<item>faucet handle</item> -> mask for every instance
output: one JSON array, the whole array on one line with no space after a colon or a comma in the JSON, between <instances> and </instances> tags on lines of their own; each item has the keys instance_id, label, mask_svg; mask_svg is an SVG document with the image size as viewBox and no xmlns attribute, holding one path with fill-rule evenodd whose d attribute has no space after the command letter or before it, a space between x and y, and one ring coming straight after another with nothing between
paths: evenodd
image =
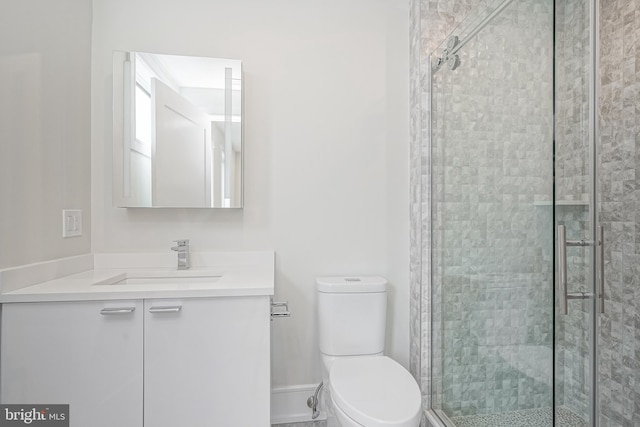
<instances>
[{"instance_id":1,"label":"faucet handle","mask_svg":"<svg viewBox=\"0 0 640 427\"><path fill-rule=\"evenodd\" d=\"M170 248L172 251L176 251L178 256L178 270L184 270L189 269L190 265L190 256L189 251L190 253L189 240L187 239L181 239L172 241L177 245Z\"/></svg>"}]
</instances>

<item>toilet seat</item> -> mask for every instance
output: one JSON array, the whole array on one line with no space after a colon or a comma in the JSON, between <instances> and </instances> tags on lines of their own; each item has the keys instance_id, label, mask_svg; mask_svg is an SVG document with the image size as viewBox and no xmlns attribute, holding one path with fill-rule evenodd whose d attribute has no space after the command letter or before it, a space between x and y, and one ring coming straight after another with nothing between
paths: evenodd
<instances>
[{"instance_id":1,"label":"toilet seat","mask_svg":"<svg viewBox=\"0 0 640 427\"><path fill-rule=\"evenodd\" d=\"M360 356L349 358L342 358L335 361L332 366L329 375L329 381L331 397L335 404L348 416L358 423L366 427L415 427L419 425L421 414L421 394L414 378L398 363L386 356Z\"/></svg>"}]
</instances>

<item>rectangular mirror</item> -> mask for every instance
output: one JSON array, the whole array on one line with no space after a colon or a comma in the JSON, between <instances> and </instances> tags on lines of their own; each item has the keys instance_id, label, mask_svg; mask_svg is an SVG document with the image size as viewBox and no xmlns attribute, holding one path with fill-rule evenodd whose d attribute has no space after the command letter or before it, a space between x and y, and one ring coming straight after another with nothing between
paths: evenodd
<instances>
[{"instance_id":1,"label":"rectangular mirror","mask_svg":"<svg viewBox=\"0 0 640 427\"><path fill-rule=\"evenodd\" d=\"M158 54L141 52L113 52L113 133L114 137L113 180L113 205L121 207L241 208L243 204L243 125L242 63L238 60Z\"/></svg>"}]
</instances>

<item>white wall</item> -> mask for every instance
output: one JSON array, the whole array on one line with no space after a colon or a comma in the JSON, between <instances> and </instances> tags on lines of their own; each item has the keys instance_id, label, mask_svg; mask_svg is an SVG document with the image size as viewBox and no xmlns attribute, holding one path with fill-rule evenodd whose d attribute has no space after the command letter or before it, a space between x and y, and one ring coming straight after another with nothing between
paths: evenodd
<instances>
[{"instance_id":1,"label":"white wall","mask_svg":"<svg viewBox=\"0 0 640 427\"><path fill-rule=\"evenodd\" d=\"M408 6L404 0L328 0L320 2L293 0L94 0L92 83L93 250L97 252L167 250L174 238L190 238L193 250L275 250L277 255L276 298L289 301L293 317L273 321L273 385L278 386L320 382L320 367L316 341L314 276L324 275L381 274L391 282L390 326L387 351L404 365L408 365L408 303ZM242 59L245 76L245 206L244 210L123 209L111 208L111 50L136 50Z\"/></svg>"},{"instance_id":2,"label":"white wall","mask_svg":"<svg viewBox=\"0 0 640 427\"><path fill-rule=\"evenodd\" d=\"M90 94L91 0L13 0L2 2L0 17L0 269L62 257L88 253L90 249ZM62 239L62 209L83 209L84 236Z\"/></svg>"}]
</instances>

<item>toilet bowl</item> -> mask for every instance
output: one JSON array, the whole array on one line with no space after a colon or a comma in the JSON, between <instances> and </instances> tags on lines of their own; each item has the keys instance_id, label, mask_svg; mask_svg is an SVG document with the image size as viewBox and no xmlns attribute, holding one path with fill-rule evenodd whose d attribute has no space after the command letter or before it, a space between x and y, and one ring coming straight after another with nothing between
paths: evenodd
<instances>
[{"instance_id":1,"label":"toilet bowl","mask_svg":"<svg viewBox=\"0 0 640 427\"><path fill-rule=\"evenodd\" d=\"M395 361L385 356L369 356L348 358L337 360L333 365L329 374L329 382L330 394L336 415L341 427L416 427L420 424L421 412L421 394L415 381L408 371Z\"/></svg>"},{"instance_id":2,"label":"toilet bowl","mask_svg":"<svg viewBox=\"0 0 640 427\"><path fill-rule=\"evenodd\" d=\"M386 279L379 277L322 277L316 279L318 295L319 346L323 363L323 380L328 393L330 410L334 413L339 427L419 427L421 416L421 394L417 383L408 371L398 363L383 354L386 323ZM328 423L328 427L336 425Z\"/></svg>"}]
</instances>

